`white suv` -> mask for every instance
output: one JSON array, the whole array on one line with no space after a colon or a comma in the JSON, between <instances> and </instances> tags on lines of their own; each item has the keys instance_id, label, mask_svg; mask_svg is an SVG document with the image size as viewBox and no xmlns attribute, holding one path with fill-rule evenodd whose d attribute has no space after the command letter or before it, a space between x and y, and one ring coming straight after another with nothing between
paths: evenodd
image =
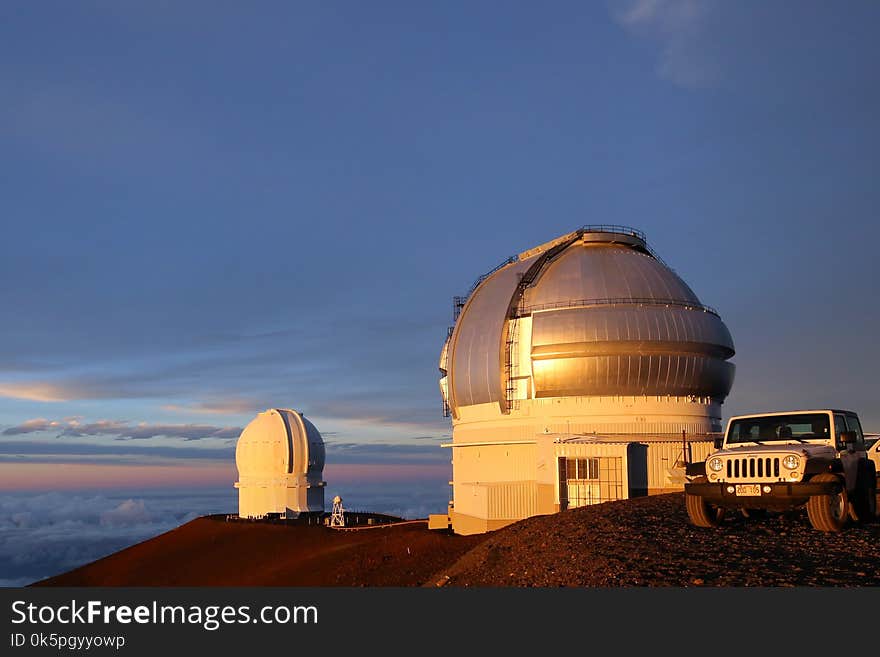
<instances>
[{"instance_id":1,"label":"white suv","mask_svg":"<svg viewBox=\"0 0 880 657\"><path fill-rule=\"evenodd\" d=\"M873 462L878 473L880 473L880 434L865 434L865 442L868 458Z\"/></svg>"},{"instance_id":2,"label":"white suv","mask_svg":"<svg viewBox=\"0 0 880 657\"><path fill-rule=\"evenodd\" d=\"M688 481L685 485L686 508L692 524L704 527L717 526L723 519L726 509L740 509L750 516L752 511L793 508L805 505L812 527L824 531L840 531L848 520L867 521L876 518L878 465L869 459L864 435L857 415L850 411L830 409L738 415L729 420L724 436L705 462L690 464L687 469ZM875 456L879 445L875 443L870 446Z\"/></svg>"}]
</instances>

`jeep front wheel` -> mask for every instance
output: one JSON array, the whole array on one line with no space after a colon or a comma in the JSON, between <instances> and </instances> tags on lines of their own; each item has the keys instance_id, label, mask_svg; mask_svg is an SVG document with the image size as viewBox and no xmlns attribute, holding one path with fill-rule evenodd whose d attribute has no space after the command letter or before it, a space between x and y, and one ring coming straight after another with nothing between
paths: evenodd
<instances>
[{"instance_id":1,"label":"jeep front wheel","mask_svg":"<svg viewBox=\"0 0 880 657\"><path fill-rule=\"evenodd\" d=\"M810 479L811 483L839 483L839 489L838 493L814 495L810 497L807 503L807 510L809 521L814 529L827 532L839 532L844 526L848 517L850 504L847 494L845 485L841 478L831 473L821 473Z\"/></svg>"},{"instance_id":2,"label":"jeep front wheel","mask_svg":"<svg viewBox=\"0 0 880 657\"><path fill-rule=\"evenodd\" d=\"M716 527L722 522L724 515L724 509L710 504L701 496L685 493L686 509L690 520L693 525L700 527ZM707 483L708 479L704 476L700 476L694 479L693 483Z\"/></svg>"}]
</instances>

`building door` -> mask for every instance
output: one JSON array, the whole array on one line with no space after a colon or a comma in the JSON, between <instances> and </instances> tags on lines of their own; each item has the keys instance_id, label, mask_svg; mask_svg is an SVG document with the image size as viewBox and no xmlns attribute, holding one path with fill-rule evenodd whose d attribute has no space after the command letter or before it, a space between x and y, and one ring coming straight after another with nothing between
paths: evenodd
<instances>
[{"instance_id":1,"label":"building door","mask_svg":"<svg viewBox=\"0 0 880 657\"><path fill-rule=\"evenodd\" d=\"M559 502L559 506L560 510L564 510L568 508L567 468L566 459L565 457L558 457L558 476Z\"/></svg>"}]
</instances>

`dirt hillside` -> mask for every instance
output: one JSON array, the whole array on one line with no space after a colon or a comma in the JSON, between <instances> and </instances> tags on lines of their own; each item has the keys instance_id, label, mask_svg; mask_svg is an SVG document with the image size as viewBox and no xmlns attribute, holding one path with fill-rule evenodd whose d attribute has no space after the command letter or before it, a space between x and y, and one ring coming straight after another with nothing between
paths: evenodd
<instances>
[{"instance_id":1,"label":"dirt hillside","mask_svg":"<svg viewBox=\"0 0 880 657\"><path fill-rule=\"evenodd\" d=\"M669 494L602 504L528 519L487 535L464 537L428 530L423 522L344 533L320 526L294 526L228 522L215 518L200 518L174 530L67 573L36 583L45 586L385 586L529 586L552 587L826 586L847 587L880 585L880 522L851 526L837 535L812 530L803 510L748 519L733 513L719 529L699 529L688 524L682 494Z\"/></svg>"},{"instance_id":2,"label":"dirt hillside","mask_svg":"<svg viewBox=\"0 0 880 657\"><path fill-rule=\"evenodd\" d=\"M428 531L425 522L352 531L340 531L321 526L286 525L259 523L226 522L222 519L206 517L194 520L171 531L66 573L38 582L36 586L420 586L436 571L451 563L485 538L456 536Z\"/></svg>"},{"instance_id":3,"label":"dirt hillside","mask_svg":"<svg viewBox=\"0 0 880 657\"><path fill-rule=\"evenodd\" d=\"M450 586L579 586L602 587L641 586L842 586L880 586L880 523L854 525L837 534L827 534L811 529L804 509L747 519L738 513L730 514L719 529L703 529L690 526L684 507L683 494L671 494L620 501L566 511L556 515L530 518L495 533L436 577L448 577Z\"/></svg>"}]
</instances>

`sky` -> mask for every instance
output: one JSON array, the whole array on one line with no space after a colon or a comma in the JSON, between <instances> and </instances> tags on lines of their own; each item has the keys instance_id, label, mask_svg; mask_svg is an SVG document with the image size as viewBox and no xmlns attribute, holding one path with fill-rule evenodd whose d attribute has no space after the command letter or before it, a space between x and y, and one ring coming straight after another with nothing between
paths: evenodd
<instances>
[{"instance_id":1,"label":"sky","mask_svg":"<svg viewBox=\"0 0 880 657\"><path fill-rule=\"evenodd\" d=\"M452 316L452 298L503 259L588 223L620 223L644 230L651 245L725 321L735 340L737 374L723 414L832 405L857 411L867 430L880 431L880 304L878 300L880 89L877 83L879 5L875 2L652 0L534 3L456 2L28 2L11 0L0 12L0 220L3 229L0 304L0 492L72 491L231 486L234 439L256 412L276 406L300 409L323 433L340 481L446 482L450 423L441 413L436 362Z\"/></svg>"}]
</instances>

